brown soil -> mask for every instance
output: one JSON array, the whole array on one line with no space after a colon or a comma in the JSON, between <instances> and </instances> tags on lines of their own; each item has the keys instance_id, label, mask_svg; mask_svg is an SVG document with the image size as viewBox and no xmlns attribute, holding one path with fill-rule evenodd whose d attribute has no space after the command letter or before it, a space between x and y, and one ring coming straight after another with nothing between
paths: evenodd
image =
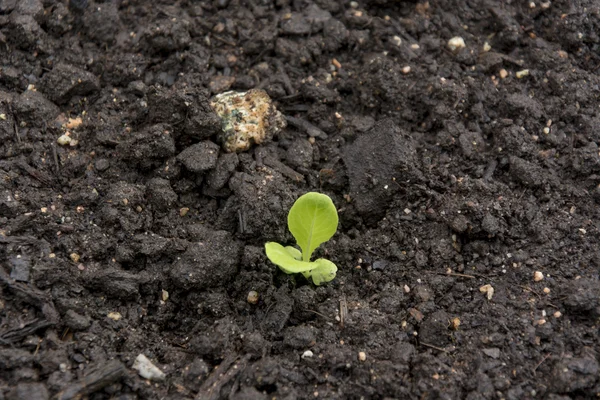
<instances>
[{"instance_id":1,"label":"brown soil","mask_svg":"<svg viewBox=\"0 0 600 400\"><path fill-rule=\"evenodd\" d=\"M441 0L426 2L382 0L254 0L174 1L0 0L0 399L472 399L589 399L600 393L599 369L600 265L599 241L600 201L600 11L596 0L552 1ZM310 190L327 193L339 209L340 227L335 237L317 252L338 265L337 279L318 288L300 276L286 276L265 258L266 241L292 244L285 217L295 199ZM291 123L272 141L236 155L218 150L220 122L208 104L214 93L264 88ZM164 380L146 380L132 366L141 353L167 375ZM461 36L467 47L450 50L448 40ZM64 147L56 142L68 130L72 143ZM250 290L259 293L257 304L247 302Z\"/></svg>"}]
</instances>

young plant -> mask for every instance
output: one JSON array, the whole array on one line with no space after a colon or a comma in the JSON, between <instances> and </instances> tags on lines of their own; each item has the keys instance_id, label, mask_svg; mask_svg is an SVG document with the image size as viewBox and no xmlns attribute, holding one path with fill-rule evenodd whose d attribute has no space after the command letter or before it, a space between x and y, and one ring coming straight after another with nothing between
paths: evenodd
<instances>
[{"instance_id":1,"label":"young plant","mask_svg":"<svg viewBox=\"0 0 600 400\"><path fill-rule=\"evenodd\" d=\"M335 234L339 221L337 211L331 199L326 195L313 192L309 192L298 198L290 210L288 217L288 227L301 250L291 246L283 246L275 242L268 242L265 246L267 257L286 274L301 273L307 278L312 278L314 284L319 285L332 280L336 277L337 267L333 262L322 258L311 262L311 256L315 249L328 240Z\"/></svg>"}]
</instances>

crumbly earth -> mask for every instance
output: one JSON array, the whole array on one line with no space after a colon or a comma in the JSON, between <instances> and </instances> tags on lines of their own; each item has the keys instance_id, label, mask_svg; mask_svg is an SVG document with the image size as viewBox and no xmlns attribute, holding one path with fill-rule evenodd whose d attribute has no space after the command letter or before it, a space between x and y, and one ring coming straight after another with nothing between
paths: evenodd
<instances>
[{"instance_id":1,"label":"crumbly earth","mask_svg":"<svg viewBox=\"0 0 600 400\"><path fill-rule=\"evenodd\" d=\"M482 0L341 0L159 0L0 0L0 399L543 399L590 399L600 394L600 241L600 76L600 11L596 0L510 1ZM340 230L315 254L338 264L337 279L318 288L300 276L287 276L265 259L264 242L293 243L286 226L286 214L296 198L307 191L321 191L333 198L340 214ZM290 123L271 141L239 154L223 152L216 141L222 124L209 106L212 95L231 90L244 91L263 88ZM166 375L148 365L132 367L141 353ZM449 39L461 37L466 47L448 48Z\"/></svg>"}]
</instances>

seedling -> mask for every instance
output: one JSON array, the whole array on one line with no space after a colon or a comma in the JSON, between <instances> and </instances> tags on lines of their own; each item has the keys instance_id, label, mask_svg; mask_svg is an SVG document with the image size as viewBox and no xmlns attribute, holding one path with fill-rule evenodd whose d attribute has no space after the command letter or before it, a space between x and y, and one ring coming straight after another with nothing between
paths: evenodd
<instances>
[{"instance_id":1,"label":"seedling","mask_svg":"<svg viewBox=\"0 0 600 400\"><path fill-rule=\"evenodd\" d=\"M319 285L332 280L336 277L337 266L332 262L322 258L311 262L311 257L315 249L328 240L335 234L338 224L338 216L337 211L331 199L326 195L313 192L309 192L298 198L290 210L288 217L288 227L301 250L291 246L283 246L275 242L268 242L265 246L267 257L286 274L301 273L307 278L312 278L314 284Z\"/></svg>"}]
</instances>

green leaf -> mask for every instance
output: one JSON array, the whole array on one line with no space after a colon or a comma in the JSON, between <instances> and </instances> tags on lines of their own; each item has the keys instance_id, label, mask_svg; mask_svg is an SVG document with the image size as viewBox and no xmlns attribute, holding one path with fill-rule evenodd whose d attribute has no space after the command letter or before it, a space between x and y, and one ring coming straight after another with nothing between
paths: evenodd
<instances>
[{"instance_id":1,"label":"green leaf","mask_svg":"<svg viewBox=\"0 0 600 400\"><path fill-rule=\"evenodd\" d=\"M268 242L265 246L265 250L268 258L284 272L287 274L297 273L309 271L318 267L317 263L306 262L295 259L293 255L290 252L289 247L285 248L277 242ZM297 249L291 248L299 252Z\"/></svg>"},{"instance_id":2,"label":"green leaf","mask_svg":"<svg viewBox=\"0 0 600 400\"><path fill-rule=\"evenodd\" d=\"M337 269L336 265L332 262L328 260L324 259L318 259L313 263L318 265L317 268L313 269L310 273L314 284L318 286L322 284L330 281L334 279L336 275Z\"/></svg>"},{"instance_id":3,"label":"green leaf","mask_svg":"<svg viewBox=\"0 0 600 400\"><path fill-rule=\"evenodd\" d=\"M294 247L290 246L286 246L285 249L293 258L300 261L301 259L302 261L302 254L299 250Z\"/></svg>"},{"instance_id":4,"label":"green leaf","mask_svg":"<svg viewBox=\"0 0 600 400\"><path fill-rule=\"evenodd\" d=\"M320 193L310 192L298 198L290 210L288 217L288 226L290 231L296 240L302 251L302 261L309 262L314 250L323 243L327 241L335 234L338 224L338 216L337 211L333 202L328 196Z\"/></svg>"}]
</instances>

